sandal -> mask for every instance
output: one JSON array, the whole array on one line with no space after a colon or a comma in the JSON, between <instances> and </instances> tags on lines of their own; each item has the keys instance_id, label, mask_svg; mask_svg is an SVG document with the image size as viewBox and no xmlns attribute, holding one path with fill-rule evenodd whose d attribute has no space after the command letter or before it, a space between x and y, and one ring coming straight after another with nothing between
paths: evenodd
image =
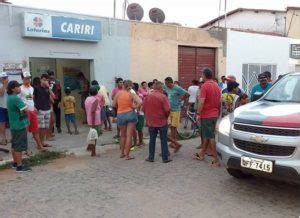
<instances>
[{"instance_id":1,"label":"sandal","mask_svg":"<svg viewBox=\"0 0 300 218\"><path fill-rule=\"evenodd\" d=\"M120 158L124 158L126 155L125 154L121 154L120 157Z\"/></svg>"},{"instance_id":2,"label":"sandal","mask_svg":"<svg viewBox=\"0 0 300 218\"><path fill-rule=\"evenodd\" d=\"M174 153L176 153L181 149L182 145L181 144L177 144L179 145L175 148Z\"/></svg>"},{"instance_id":3,"label":"sandal","mask_svg":"<svg viewBox=\"0 0 300 218\"><path fill-rule=\"evenodd\" d=\"M43 147L52 147L52 145L46 144L44 144Z\"/></svg>"},{"instance_id":4,"label":"sandal","mask_svg":"<svg viewBox=\"0 0 300 218\"><path fill-rule=\"evenodd\" d=\"M126 160L132 160L136 158L132 157L129 156L124 159Z\"/></svg>"},{"instance_id":5,"label":"sandal","mask_svg":"<svg viewBox=\"0 0 300 218\"><path fill-rule=\"evenodd\" d=\"M201 156L197 153L196 152L193 156L194 159L197 160L202 161L206 158L203 156Z\"/></svg>"},{"instance_id":6,"label":"sandal","mask_svg":"<svg viewBox=\"0 0 300 218\"><path fill-rule=\"evenodd\" d=\"M0 157L0 161L3 161L3 158Z\"/></svg>"},{"instance_id":7,"label":"sandal","mask_svg":"<svg viewBox=\"0 0 300 218\"><path fill-rule=\"evenodd\" d=\"M25 151L24 154L29 157L32 157L33 156L33 152L31 151Z\"/></svg>"},{"instance_id":8,"label":"sandal","mask_svg":"<svg viewBox=\"0 0 300 218\"><path fill-rule=\"evenodd\" d=\"M168 146L171 148L175 148L174 144L173 143L169 143Z\"/></svg>"},{"instance_id":9,"label":"sandal","mask_svg":"<svg viewBox=\"0 0 300 218\"><path fill-rule=\"evenodd\" d=\"M0 143L0 145L6 146L8 144L8 140L2 140Z\"/></svg>"},{"instance_id":10,"label":"sandal","mask_svg":"<svg viewBox=\"0 0 300 218\"><path fill-rule=\"evenodd\" d=\"M39 152L47 152L48 150L49 149L43 148L38 148Z\"/></svg>"},{"instance_id":11,"label":"sandal","mask_svg":"<svg viewBox=\"0 0 300 218\"><path fill-rule=\"evenodd\" d=\"M211 165L212 167L216 167L217 168L221 166L220 162L218 161L212 161Z\"/></svg>"}]
</instances>

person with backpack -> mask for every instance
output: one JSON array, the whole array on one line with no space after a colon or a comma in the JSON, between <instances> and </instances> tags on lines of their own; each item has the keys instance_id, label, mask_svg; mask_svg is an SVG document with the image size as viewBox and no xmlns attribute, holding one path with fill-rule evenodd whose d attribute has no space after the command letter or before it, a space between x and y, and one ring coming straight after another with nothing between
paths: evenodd
<instances>
[{"instance_id":1,"label":"person with backpack","mask_svg":"<svg viewBox=\"0 0 300 218\"><path fill-rule=\"evenodd\" d=\"M238 83L234 81L231 81L227 83L227 88L228 92L222 94L222 117L223 117L233 112L237 106L237 102L239 98L238 92L239 88L239 84Z\"/></svg>"}]
</instances>

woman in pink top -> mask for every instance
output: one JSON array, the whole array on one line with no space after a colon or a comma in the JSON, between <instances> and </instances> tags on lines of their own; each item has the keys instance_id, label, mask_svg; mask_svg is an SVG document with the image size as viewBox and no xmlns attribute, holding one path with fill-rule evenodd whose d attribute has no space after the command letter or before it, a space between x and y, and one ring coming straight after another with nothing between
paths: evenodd
<instances>
[{"instance_id":1,"label":"woman in pink top","mask_svg":"<svg viewBox=\"0 0 300 218\"><path fill-rule=\"evenodd\" d=\"M144 80L141 84L141 86L138 91L140 95L141 95L143 99L148 95L148 91L149 91L147 86L148 86L146 82Z\"/></svg>"},{"instance_id":2,"label":"woman in pink top","mask_svg":"<svg viewBox=\"0 0 300 218\"><path fill-rule=\"evenodd\" d=\"M101 109L98 97L97 98L98 91L96 87L91 87L90 90L90 95L85 101L85 106L87 117L87 122L90 127L96 129L99 136L100 132L101 119L100 117ZM88 151L91 151L91 155L94 156L96 155L96 143L92 145L90 143L87 148Z\"/></svg>"}]
</instances>

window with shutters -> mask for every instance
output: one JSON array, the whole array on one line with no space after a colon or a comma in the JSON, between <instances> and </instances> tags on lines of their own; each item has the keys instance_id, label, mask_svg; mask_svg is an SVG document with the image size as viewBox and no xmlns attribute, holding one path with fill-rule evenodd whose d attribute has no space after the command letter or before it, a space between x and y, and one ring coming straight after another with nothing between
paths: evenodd
<instances>
[{"instance_id":1,"label":"window with shutters","mask_svg":"<svg viewBox=\"0 0 300 218\"><path fill-rule=\"evenodd\" d=\"M277 65L273 64L243 64L242 69L242 87L245 92L249 95L252 89L258 82L257 78L259 74L264 72L267 71L271 72L272 76L272 80L275 80L276 78L277 69Z\"/></svg>"}]
</instances>

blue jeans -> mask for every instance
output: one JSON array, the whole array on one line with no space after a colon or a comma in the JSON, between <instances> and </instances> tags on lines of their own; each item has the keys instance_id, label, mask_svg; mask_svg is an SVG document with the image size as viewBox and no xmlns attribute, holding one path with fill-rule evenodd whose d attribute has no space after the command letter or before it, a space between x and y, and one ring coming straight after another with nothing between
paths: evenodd
<instances>
[{"instance_id":1,"label":"blue jeans","mask_svg":"<svg viewBox=\"0 0 300 218\"><path fill-rule=\"evenodd\" d=\"M156 139L159 131L161 143L162 159L164 160L168 160L168 154L169 154L167 141L168 125L166 125L162 127L149 127L150 140L149 145L149 160L154 160L156 144Z\"/></svg>"}]
</instances>

